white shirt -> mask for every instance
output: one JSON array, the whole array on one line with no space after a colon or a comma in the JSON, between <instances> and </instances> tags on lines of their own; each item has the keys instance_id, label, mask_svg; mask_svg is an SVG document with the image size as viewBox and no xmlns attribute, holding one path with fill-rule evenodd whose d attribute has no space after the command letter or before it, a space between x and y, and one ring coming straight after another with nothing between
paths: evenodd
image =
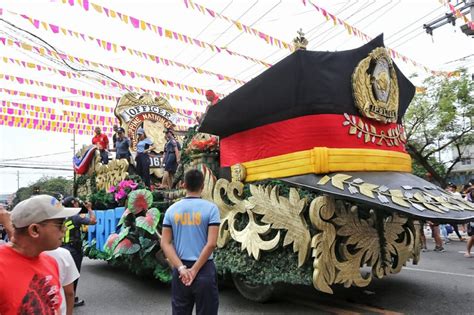
<instances>
[{"instance_id":1,"label":"white shirt","mask_svg":"<svg viewBox=\"0 0 474 315\"><path fill-rule=\"evenodd\" d=\"M72 283L77 279L78 279L80 275L75 264L73 259L69 251L61 247L51 251L46 251L46 253L52 257L57 261L59 272L59 280L62 287L63 287ZM64 290L65 289L61 288L62 303L60 309L61 314L66 315L66 302Z\"/></svg>"}]
</instances>

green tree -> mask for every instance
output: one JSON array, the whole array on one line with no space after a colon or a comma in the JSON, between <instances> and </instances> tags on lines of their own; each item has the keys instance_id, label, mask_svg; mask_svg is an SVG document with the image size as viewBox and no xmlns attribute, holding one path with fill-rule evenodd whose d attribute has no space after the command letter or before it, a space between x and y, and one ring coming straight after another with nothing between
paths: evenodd
<instances>
[{"instance_id":1,"label":"green tree","mask_svg":"<svg viewBox=\"0 0 474 315\"><path fill-rule=\"evenodd\" d=\"M405 115L404 122L407 139L407 149L414 161L414 170L417 175L429 173L436 182L445 188L447 179L453 168L463 157L465 147L474 143L473 127L474 105L474 84L466 70L462 69L456 72L457 76L432 76L423 81L425 92L416 94ZM451 160L442 162L435 158L444 150L454 148L458 154ZM420 168L424 168L424 172Z\"/></svg>"},{"instance_id":2,"label":"green tree","mask_svg":"<svg viewBox=\"0 0 474 315\"><path fill-rule=\"evenodd\" d=\"M26 187L22 187L16 192L16 196L13 202L14 205L36 194L48 194L54 196L58 198L62 195L63 196L67 196L72 195L73 189L73 181L62 177L42 177L42 178Z\"/></svg>"}]
</instances>

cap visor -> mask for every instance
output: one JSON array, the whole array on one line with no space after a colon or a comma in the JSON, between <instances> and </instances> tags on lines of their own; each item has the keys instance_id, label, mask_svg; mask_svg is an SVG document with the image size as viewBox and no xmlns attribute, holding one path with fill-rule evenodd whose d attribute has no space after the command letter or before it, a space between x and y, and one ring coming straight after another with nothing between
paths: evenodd
<instances>
[{"instance_id":1,"label":"cap visor","mask_svg":"<svg viewBox=\"0 0 474 315\"><path fill-rule=\"evenodd\" d=\"M439 187L410 173L394 172L346 172L315 175L311 174L282 178L281 180L291 185L298 186L327 193L357 202L366 204L372 207L401 212L420 218L435 221L466 222L474 219L474 203L470 203L445 191Z\"/></svg>"},{"instance_id":2,"label":"cap visor","mask_svg":"<svg viewBox=\"0 0 474 315\"><path fill-rule=\"evenodd\" d=\"M81 209L82 208L63 208L62 210L52 217L49 219L65 218L73 216L79 213Z\"/></svg>"}]
</instances>

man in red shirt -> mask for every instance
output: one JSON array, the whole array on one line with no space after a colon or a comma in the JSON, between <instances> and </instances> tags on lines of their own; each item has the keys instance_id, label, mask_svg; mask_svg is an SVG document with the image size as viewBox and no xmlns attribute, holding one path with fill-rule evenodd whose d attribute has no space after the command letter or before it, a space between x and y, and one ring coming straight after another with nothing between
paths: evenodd
<instances>
[{"instance_id":1,"label":"man in red shirt","mask_svg":"<svg viewBox=\"0 0 474 315\"><path fill-rule=\"evenodd\" d=\"M12 242L0 246L0 314L4 315L23 314L59 314L61 300L58 264L54 259L48 255L44 251L57 249L61 244L64 233L64 218L77 214L81 208L64 208L56 198L46 195L38 195L23 201L16 206L11 213L11 220L14 227Z\"/></svg>"},{"instance_id":2,"label":"man in red shirt","mask_svg":"<svg viewBox=\"0 0 474 315\"><path fill-rule=\"evenodd\" d=\"M102 164L108 164L108 152L109 142L108 137L104 134L101 133L101 128L96 126L95 130L95 134L96 134L92 139L92 143L96 146L100 153L101 159Z\"/></svg>"}]
</instances>

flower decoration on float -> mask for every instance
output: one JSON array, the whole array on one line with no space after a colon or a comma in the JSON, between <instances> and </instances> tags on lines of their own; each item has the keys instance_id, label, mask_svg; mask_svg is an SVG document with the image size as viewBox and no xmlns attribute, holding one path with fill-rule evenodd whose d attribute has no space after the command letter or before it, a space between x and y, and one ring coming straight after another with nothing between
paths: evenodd
<instances>
[{"instance_id":1,"label":"flower decoration on float","mask_svg":"<svg viewBox=\"0 0 474 315\"><path fill-rule=\"evenodd\" d=\"M114 196L115 201L120 203L120 202L125 200L130 193L136 189L137 189L138 185L137 183L130 179L126 180L122 180L117 186L111 186L108 191L108 192L113 194Z\"/></svg>"},{"instance_id":2,"label":"flower decoration on float","mask_svg":"<svg viewBox=\"0 0 474 315\"><path fill-rule=\"evenodd\" d=\"M217 152L219 149L219 141L217 137L216 136L212 136L206 135L206 137L198 138L194 138L186 149L187 153L208 153Z\"/></svg>"}]
</instances>

